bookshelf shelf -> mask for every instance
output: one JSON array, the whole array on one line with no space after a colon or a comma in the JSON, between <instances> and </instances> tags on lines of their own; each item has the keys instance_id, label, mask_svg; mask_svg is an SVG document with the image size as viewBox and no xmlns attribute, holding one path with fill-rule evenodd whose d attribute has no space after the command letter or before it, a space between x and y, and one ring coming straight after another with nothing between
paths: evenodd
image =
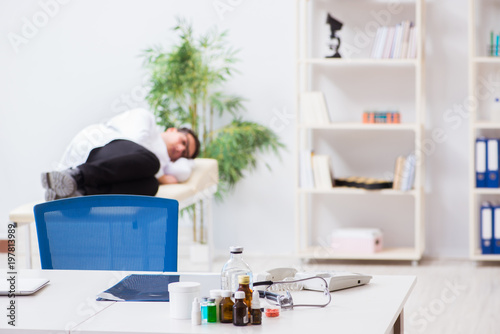
<instances>
[{"instance_id":1,"label":"bookshelf shelf","mask_svg":"<svg viewBox=\"0 0 500 334\"><path fill-rule=\"evenodd\" d=\"M476 122L472 125L477 129L479 130L482 129L500 129L500 122L486 122L482 121L484 122ZM473 123L472 121L471 123Z\"/></svg>"},{"instance_id":2,"label":"bookshelf shelf","mask_svg":"<svg viewBox=\"0 0 500 334\"><path fill-rule=\"evenodd\" d=\"M330 189L306 188L307 189L302 188L298 191L305 194L320 194L343 195L372 195L395 196L415 196L416 192L414 190L406 191L402 191L389 189L375 190L368 190L355 188L341 187L334 187Z\"/></svg>"},{"instance_id":3,"label":"bookshelf shelf","mask_svg":"<svg viewBox=\"0 0 500 334\"><path fill-rule=\"evenodd\" d=\"M481 254L480 250L477 250L469 257L473 260L478 261L500 261L500 254Z\"/></svg>"},{"instance_id":4,"label":"bookshelf shelf","mask_svg":"<svg viewBox=\"0 0 500 334\"><path fill-rule=\"evenodd\" d=\"M500 195L500 189L498 188L474 188L472 192L476 195Z\"/></svg>"},{"instance_id":5,"label":"bookshelf shelf","mask_svg":"<svg viewBox=\"0 0 500 334\"><path fill-rule=\"evenodd\" d=\"M491 112L494 107L494 100L499 97L497 88L489 88L487 96L482 94L487 87L485 82L490 74L497 73L500 69L500 57L487 56L491 37L490 32L499 32L500 26L498 19L500 9L498 1L478 0L469 0L469 79L468 84L470 97L474 97L478 103L469 104L469 148L469 258L473 261L500 261L500 254L481 254L481 230L480 208L482 201L488 201L493 204L500 204L500 188L476 188L476 137L494 138L500 137L500 122L493 119Z\"/></svg>"},{"instance_id":6,"label":"bookshelf shelf","mask_svg":"<svg viewBox=\"0 0 500 334\"><path fill-rule=\"evenodd\" d=\"M418 149L423 147L425 130L425 26L425 0L408 0L402 11L392 16L388 26L400 31L400 40L387 38L383 45L374 35L368 45L347 56L349 46L357 47L354 37L357 31L362 31L367 23L373 20L370 13L388 5L378 0L368 0L353 4L342 0L297 0L296 98L296 172L294 176L296 200L296 249L299 256L306 259L369 260L420 260L425 249L424 200L425 156ZM393 173L397 157L415 152L414 184L413 189L406 191L389 189L375 190L341 187L327 187L332 183L325 164L330 164L336 179L354 175L385 179L389 173ZM342 227L368 227L384 229L384 250L374 254L337 254L322 246L328 230ZM328 13L338 15L337 19L343 22L340 52L343 58L325 58L320 49L327 42L330 35L324 34L324 23ZM405 123L362 123L363 116L372 121L405 121ZM384 45L383 57L377 52ZM403 36L418 36L404 40ZM396 114L384 110L397 110ZM365 109L372 114L362 114ZM404 238L395 237L404 234ZM404 58L408 55L415 58Z\"/></svg>"},{"instance_id":7,"label":"bookshelf shelf","mask_svg":"<svg viewBox=\"0 0 500 334\"><path fill-rule=\"evenodd\" d=\"M318 247L310 247L299 253L299 257L303 258L312 259L310 258L327 260L327 259L350 260L396 260L405 261L403 260L417 261L421 258L422 254L416 251L415 248L406 248L402 247L398 248L387 248L382 250L382 251L371 254L347 253L337 253L326 247L316 246Z\"/></svg>"},{"instance_id":8,"label":"bookshelf shelf","mask_svg":"<svg viewBox=\"0 0 500 334\"><path fill-rule=\"evenodd\" d=\"M401 66L414 67L420 63L415 59L379 59L363 58L355 59L333 58L310 58L299 60L299 63L306 64L311 64L333 66L348 66L350 65L355 66Z\"/></svg>"},{"instance_id":9,"label":"bookshelf shelf","mask_svg":"<svg viewBox=\"0 0 500 334\"><path fill-rule=\"evenodd\" d=\"M500 64L500 57L473 57L471 61L477 64Z\"/></svg>"},{"instance_id":10,"label":"bookshelf shelf","mask_svg":"<svg viewBox=\"0 0 500 334\"><path fill-rule=\"evenodd\" d=\"M343 130L358 130L362 131L369 130L392 131L416 131L418 128L417 124L412 123L390 124L369 124L357 123L353 122L351 123L338 123L316 124L299 124L298 127L302 129L320 129Z\"/></svg>"}]
</instances>

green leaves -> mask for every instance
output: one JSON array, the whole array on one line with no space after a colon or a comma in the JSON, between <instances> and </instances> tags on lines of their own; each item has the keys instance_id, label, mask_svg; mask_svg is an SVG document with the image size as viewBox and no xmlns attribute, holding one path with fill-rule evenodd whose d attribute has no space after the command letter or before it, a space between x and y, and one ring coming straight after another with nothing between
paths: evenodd
<instances>
[{"instance_id":1,"label":"green leaves","mask_svg":"<svg viewBox=\"0 0 500 334\"><path fill-rule=\"evenodd\" d=\"M177 127L189 125L202 139L201 156L218 160L219 166L220 188L219 197L233 188L236 183L244 177L244 171L252 170L257 166L257 152L272 152L278 155L280 148L284 147L274 132L259 124L241 120L241 113L245 111L242 97L223 92L222 85L230 79L237 71L235 67L237 51L226 45L227 32L219 32L214 28L197 38L194 35L191 24L180 18L173 30L178 36L178 41L168 50L158 46L144 50L144 66L150 71L150 89L147 99L159 120L159 124L168 127ZM223 116L227 112L235 118L231 123L219 129L213 130L213 118Z\"/></svg>"},{"instance_id":2,"label":"green leaves","mask_svg":"<svg viewBox=\"0 0 500 334\"><path fill-rule=\"evenodd\" d=\"M224 112L228 112L234 116L237 116L239 111L244 109L242 102L245 101L241 97L233 95L228 95L222 92L215 92L209 96L209 104L212 108L215 113L216 111L218 116L222 116Z\"/></svg>"},{"instance_id":3,"label":"green leaves","mask_svg":"<svg viewBox=\"0 0 500 334\"><path fill-rule=\"evenodd\" d=\"M202 156L217 159L219 164L220 180L222 184L222 189L229 190L233 188L236 183L244 177L243 171L248 170L254 170L257 165L257 152L272 152L279 155L278 149L285 146L279 140L276 134L269 129L257 123L235 119L229 124L215 131L210 142L205 148Z\"/></svg>"}]
</instances>

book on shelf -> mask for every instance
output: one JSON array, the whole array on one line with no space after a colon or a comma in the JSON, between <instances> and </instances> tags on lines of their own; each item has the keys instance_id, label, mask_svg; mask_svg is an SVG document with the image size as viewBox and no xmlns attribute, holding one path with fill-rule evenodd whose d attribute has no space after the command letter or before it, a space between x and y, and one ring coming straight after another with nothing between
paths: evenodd
<instances>
[{"instance_id":1,"label":"book on shelf","mask_svg":"<svg viewBox=\"0 0 500 334\"><path fill-rule=\"evenodd\" d=\"M319 91L310 91L304 92L300 95L300 102L301 114L302 118L301 121L307 124L322 124L329 123L330 119L326 102L323 92Z\"/></svg>"},{"instance_id":2,"label":"book on shelf","mask_svg":"<svg viewBox=\"0 0 500 334\"><path fill-rule=\"evenodd\" d=\"M417 31L413 25L410 29L410 35L409 40L408 53L407 58L411 58L412 59L416 58L417 54Z\"/></svg>"},{"instance_id":3,"label":"book on shelf","mask_svg":"<svg viewBox=\"0 0 500 334\"><path fill-rule=\"evenodd\" d=\"M412 153L407 156L405 160L402 177L401 180L401 185L400 190L405 191L407 191L412 190L415 176L416 160L416 155Z\"/></svg>"},{"instance_id":4,"label":"book on shelf","mask_svg":"<svg viewBox=\"0 0 500 334\"><path fill-rule=\"evenodd\" d=\"M365 111L367 112L363 112L363 118L362 122L366 124L382 123L391 124L399 124L400 122L401 116L400 118L400 113L396 111Z\"/></svg>"},{"instance_id":5,"label":"book on shelf","mask_svg":"<svg viewBox=\"0 0 500 334\"><path fill-rule=\"evenodd\" d=\"M400 41L402 34L402 26L401 24L397 24L395 28L395 33L393 37L392 43L392 47L390 56L387 58L399 58L399 53Z\"/></svg>"},{"instance_id":6,"label":"book on shelf","mask_svg":"<svg viewBox=\"0 0 500 334\"><path fill-rule=\"evenodd\" d=\"M314 180L312 166L312 150L301 150L299 153L299 161L300 175L299 184L301 188L314 188Z\"/></svg>"},{"instance_id":7,"label":"book on shelf","mask_svg":"<svg viewBox=\"0 0 500 334\"><path fill-rule=\"evenodd\" d=\"M381 29L377 29L373 45L370 56L370 58L377 58L377 46L380 45L381 41L380 43L382 32L382 30Z\"/></svg>"},{"instance_id":8,"label":"book on shelf","mask_svg":"<svg viewBox=\"0 0 500 334\"><path fill-rule=\"evenodd\" d=\"M377 29L376 37L375 42L372 49L372 58L374 58L379 59L383 57L384 47L386 43L387 39L388 27L382 26Z\"/></svg>"},{"instance_id":9,"label":"book on shelf","mask_svg":"<svg viewBox=\"0 0 500 334\"><path fill-rule=\"evenodd\" d=\"M320 155L314 154L312 157L312 164L314 179L315 187L322 189L329 189L333 187L332 176L330 170L329 155Z\"/></svg>"},{"instance_id":10,"label":"book on shelf","mask_svg":"<svg viewBox=\"0 0 500 334\"><path fill-rule=\"evenodd\" d=\"M415 26L410 20L405 20L394 26L382 26L377 29L371 53L371 58L380 59L395 59L416 58L416 43L417 43Z\"/></svg>"},{"instance_id":11,"label":"book on shelf","mask_svg":"<svg viewBox=\"0 0 500 334\"><path fill-rule=\"evenodd\" d=\"M488 55L494 57L498 57L499 55L500 45L499 47L500 41L500 36L499 34L495 34L494 31L491 31L490 34L490 42L487 46L487 51Z\"/></svg>"},{"instance_id":12,"label":"book on shelf","mask_svg":"<svg viewBox=\"0 0 500 334\"><path fill-rule=\"evenodd\" d=\"M416 162L416 155L412 153L407 156L399 156L396 160L394 173L393 186L394 191L395 190L407 191L412 190L415 176Z\"/></svg>"},{"instance_id":13,"label":"book on shelf","mask_svg":"<svg viewBox=\"0 0 500 334\"><path fill-rule=\"evenodd\" d=\"M393 41L396 30L396 28L394 27L388 27L387 30L386 39L383 53L381 58L390 58L392 49L392 41Z\"/></svg>"},{"instance_id":14,"label":"book on shelf","mask_svg":"<svg viewBox=\"0 0 500 334\"><path fill-rule=\"evenodd\" d=\"M400 58L409 58L408 56L408 52L410 40L410 34L411 22L407 20L404 20L402 24L402 31L401 46L400 50L401 50Z\"/></svg>"},{"instance_id":15,"label":"book on shelf","mask_svg":"<svg viewBox=\"0 0 500 334\"><path fill-rule=\"evenodd\" d=\"M398 156L396 160L394 173L393 184L393 189L396 190L400 190L401 185L401 181L404 167L404 165L406 158L403 156Z\"/></svg>"}]
</instances>

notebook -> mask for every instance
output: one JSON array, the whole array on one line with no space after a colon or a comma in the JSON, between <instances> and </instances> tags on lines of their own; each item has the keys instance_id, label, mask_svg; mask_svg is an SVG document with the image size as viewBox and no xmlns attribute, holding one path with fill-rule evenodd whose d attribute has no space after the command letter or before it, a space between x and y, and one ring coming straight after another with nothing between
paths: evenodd
<instances>
[{"instance_id":1,"label":"notebook","mask_svg":"<svg viewBox=\"0 0 500 334\"><path fill-rule=\"evenodd\" d=\"M41 278L24 278L16 277L15 284L17 287L17 291L12 291L15 289L13 286L11 290L11 283L6 279L0 280L0 295L7 295L11 294L18 295L29 295L34 293L39 290L45 286L50 282L49 279Z\"/></svg>"}]
</instances>

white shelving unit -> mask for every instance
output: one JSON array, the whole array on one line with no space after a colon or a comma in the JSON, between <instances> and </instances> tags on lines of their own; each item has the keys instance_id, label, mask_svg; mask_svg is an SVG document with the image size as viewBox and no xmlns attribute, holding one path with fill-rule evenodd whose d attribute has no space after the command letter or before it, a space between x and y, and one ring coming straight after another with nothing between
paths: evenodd
<instances>
[{"instance_id":1,"label":"white shelving unit","mask_svg":"<svg viewBox=\"0 0 500 334\"><path fill-rule=\"evenodd\" d=\"M420 151L423 145L425 117L425 101L424 20L425 0L401 1L398 10L390 11L392 1L366 0L353 2L338 0L325 1L307 0L297 0L297 22L296 153L296 247L298 256L305 259L372 260L409 260L415 263L421 259L425 247L424 204L425 157ZM398 155L416 154L417 160L414 187L411 191L381 190L370 190L336 187L330 189L300 188L300 153L304 149L329 155L335 177L362 176L380 178L394 171L394 165ZM340 47L341 58L325 58L326 53L319 51L328 41L330 31L326 23L327 12L343 23L341 31L341 46L355 46L356 33L369 34L367 23L393 26L403 20L410 20L417 26L417 55L415 59L371 59L370 53L374 38L373 29L370 43L359 48L359 52L345 57ZM350 254L333 252L328 243L328 232L338 227L368 227L381 228L384 234L384 250L373 254ZM325 96L331 122L323 124L304 124L300 102L301 92L322 91ZM362 114L366 107L394 106L400 110L402 119L400 124L362 124ZM383 23L376 14L391 13Z\"/></svg>"},{"instance_id":2,"label":"white shelving unit","mask_svg":"<svg viewBox=\"0 0 500 334\"><path fill-rule=\"evenodd\" d=\"M497 83L500 71L500 56L488 56L488 47L490 40L490 31L494 31L495 35L500 33L500 24L498 20L500 13L500 1L490 0L469 0L469 98L474 100L469 104L470 120L470 153L469 212L469 251L470 259L478 261L500 261L500 254L482 254L480 240L480 205L482 201L490 201L494 203L500 203L500 188L476 188L475 161L475 139L480 136L500 138L500 123L492 120L489 113L489 109L492 105L495 97L500 97L500 91L491 87L486 87L485 81L490 75L494 75Z\"/></svg>"}]
</instances>

